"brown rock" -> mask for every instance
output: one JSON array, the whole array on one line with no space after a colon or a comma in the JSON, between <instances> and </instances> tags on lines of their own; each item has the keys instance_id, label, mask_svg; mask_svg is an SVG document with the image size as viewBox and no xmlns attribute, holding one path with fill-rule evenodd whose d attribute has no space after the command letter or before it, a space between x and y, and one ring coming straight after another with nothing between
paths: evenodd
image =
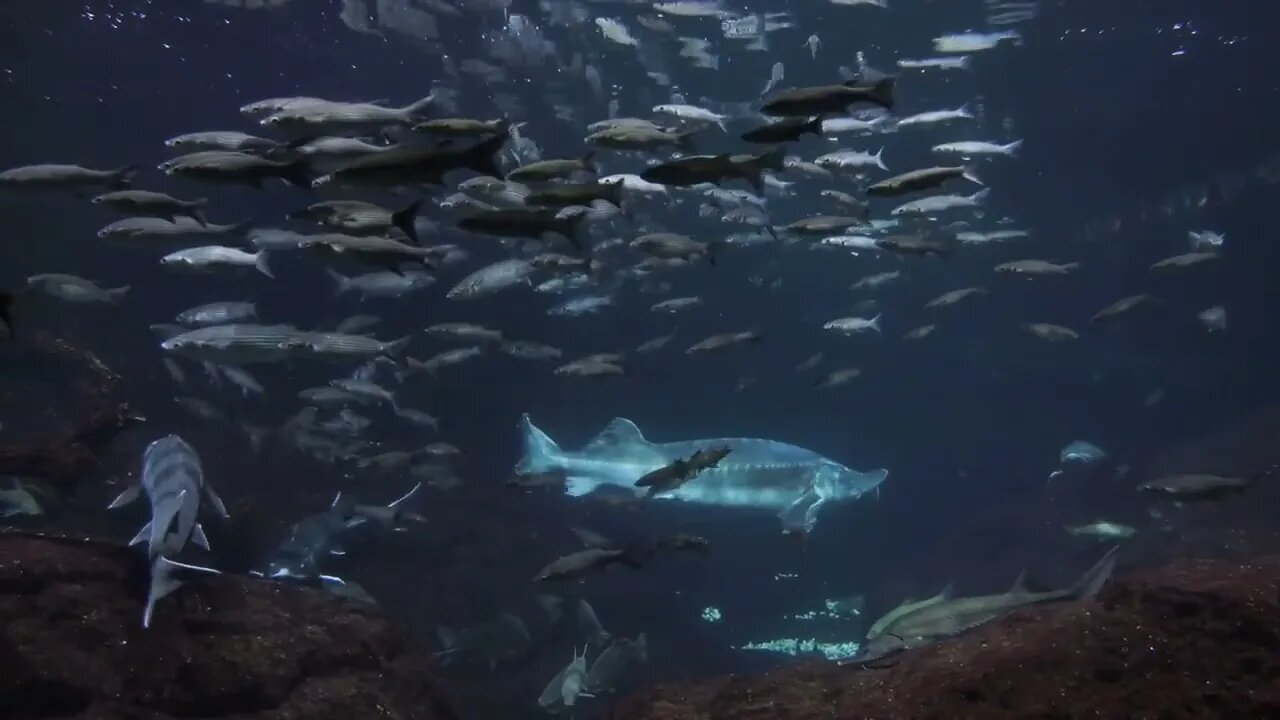
<instances>
[{"instance_id":1,"label":"brown rock","mask_svg":"<svg viewBox=\"0 0 1280 720\"><path fill-rule=\"evenodd\" d=\"M1163 570L1113 582L1093 601L1026 608L952 641L900 655L887 669L869 669L825 663L806 663L755 677L726 677L688 685L655 687L619 703L610 715L611 720L1000 720L1101 718L1107 719L1280 718L1280 556L1248 562L1183 561Z\"/></svg>"},{"instance_id":2,"label":"brown rock","mask_svg":"<svg viewBox=\"0 0 1280 720\"><path fill-rule=\"evenodd\" d=\"M346 720L383 718L399 720L454 720L458 717L406 632L376 608L319 591L226 574L194 582L161 601L148 631L140 627L146 579L145 558L135 551L103 542L0 532L0 717L13 720L44 717L147 720L180 717L222 717L243 720Z\"/></svg>"}]
</instances>

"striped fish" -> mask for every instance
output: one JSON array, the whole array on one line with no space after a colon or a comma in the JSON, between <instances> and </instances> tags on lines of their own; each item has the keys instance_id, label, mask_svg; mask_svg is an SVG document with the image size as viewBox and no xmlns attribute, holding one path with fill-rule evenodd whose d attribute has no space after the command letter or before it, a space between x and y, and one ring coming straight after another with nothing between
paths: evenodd
<instances>
[{"instance_id":1,"label":"striped fish","mask_svg":"<svg viewBox=\"0 0 1280 720\"><path fill-rule=\"evenodd\" d=\"M211 569L175 562L169 558L180 553L190 541L208 551L209 544L198 517L202 492L223 517L229 516L223 502L205 482L199 457L189 444L176 435L169 435L151 443L144 452L139 482L123 491L108 507L116 508L132 502L144 491L151 505L151 520L139 530L129 544L134 545L146 541L151 562L151 579L143 621L144 628L149 626L155 603L178 588L184 573L194 571L209 573L218 572Z\"/></svg>"},{"instance_id":2,"label":"striped fish","mask_svg":"<svg viewBox=\"0 0 1280 720\"><path fill-rule=\"evenodd\" d=\"M166 339L160 346L164 351L195 360L228 365L238 365L284 361L309 354L307 339L308 333L289 325L266 325L246 323L234 323L195 329Z\"/></svg>"}]
</instances>

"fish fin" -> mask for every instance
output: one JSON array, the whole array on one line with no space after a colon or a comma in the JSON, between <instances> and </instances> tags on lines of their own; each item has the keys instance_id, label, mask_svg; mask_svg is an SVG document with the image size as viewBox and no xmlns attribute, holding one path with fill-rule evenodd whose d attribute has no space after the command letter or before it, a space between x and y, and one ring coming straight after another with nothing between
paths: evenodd
<instances>
[{"instance_id":1,"label":"fish fin","mask_svg":"<svg viewBox=\"0 0 1280 720\"><path fill-rule=\"evenodd\" d=\"M931 601L938 602L949 600L954 596L954 586L952 583L948 583Z\"/></svg>"},{"instance_id":2,"label":"fish fin","mask_svg":"<svg viewBox=\"0 0 1280 720\"><path fill-rule=\"evenodd\" d=\"M402 496L388 504L387 507L391 508L395 508L411 498L417 493L422 486L422 482L418 482L415 486Z\"/></svg>"},{"instance_id":3,"label":"fish fin","mask_svg":"<svg viewBox=\"0 0 1280 720\"><path fill-rule=\"evenodd\" d=\"M149 521L140 528L133 538L129 541L128 545L131 546L139 544L146 541L151 531L151 522Z\"/></svg>"},{"instance_id":4,"label":"fish fin","mask_svg":"<svg viewBox=\"0 0 1280 720\"><path fill-rule=\"evenodd\" d=\"M341 295L351 289L351 279L330 268L326 268L325 272L333 279L337 286L336 295Z\"/></svg>"},{"instance_id":5,"label":"fish fin","mask_svg":"<svg viewBox=\"0 0 1280 720\"><path fill-rule=\"evenodd\" d=\"M807 524L807 514L810 507L818 501L818 494L810 488L793 501L790 505L779 512L778 516L782 523L784 534L797 533L803 536L809 532L810 528Z\"/></svg>"},{"instance_id":6,"label":"fish fin","mask_svg":"<svg viewBox=\"0 0 1280 720\"><path fill-rule=\"evenodd\" d=\"M1027 574L1024 569L1016 578L1012 586L1009 591L1009 594L1014 595L1024 594L1028 593L1027 582Z\"/></svg>"},{"instance_id":7,"label":"fish fin","mask_svg":"<svg viewBox=\"0 0 1280 720\"><path fill-rule=\"evenodd\" d=\"M604 429L589 441L583 449L584 452L631 445L648 445L649 443L644 437L638 427L631 421L617 416Z\"/></svg>"},{"instance_id":8,"label":"fish fin","mask_svg":"<svg viewBox=\"0 0 1280 720\"><path fill-rule=\"evenodd\" d=\"M393 357L400 354L409 343L411 340L411 336L406 336L387 344L385 354Z\"/></svg>"},{"instance_id":9,"label":"fish fin","mask_svg":"<svg viewBox=\"0 0 1280 720\"><path fill-rule=\"evenodd\" d=\"M894 106L894 95L896 78L892 76L886 76L877 80L871 87L868 94L868 99L886 109L892 110Z\"/></svg>"},{"instance_id":10,"label":"fish fin","mask_svg":"<svg viewBox=\"0 0 1280 720\"><path fill-rule=\"evenodd\" d=\"M404 112L411 117L422 115L436 102L436 93L434 92L418 100L403 108Z\"/></svg>"},{"instance_id":11,"label":"fish fin","mask_svg":"<svg viewBox=\"0 0 1280 720\"><path fill-rule=\"evenodd\" d=\"M481 175L497 178L504 177L499 162L498 154L509 136L503 135L496 135L477 144L468 150L463 166L476 172Z\"/></svg>"},{"instance_id":12,"label":"fish fin","mask_svg":"<svg viewBox=\"0 0 1280 720\"><path fill-rule=\"evenodd\" d=\"M208 483L205 483L203 487L206 497L213 506L215 510L221 517L226 518L230 517L229 513L223 501Z\"/></svg>"},{"instance_id":13,"label":"fish fin","mask_svg":"<svg viewBox=\"0 0 1280 720\"><path fill-rule=\"evenodd\" d=\"M261 249L257 254L255 261L255 266L258 271L269 278L274 279L275 277L268 262L269 257L267 251Z\"/></svg>"},{"instance_id":14,"label":"fish fin","mask_svg":"<svg viewBox=\"0 0 1280 720\"><path fill-rule=\"evenodd\" d=\"M198 546L207 551L211 550L208 539L200 523L196 523L193 528L191 539Z\"/></svg>"},{"instance_id":15,"label":"fish fin","mask_svg":"<svg viewBox=\"0 0 1280 720\"><path fill-rule=\"evenodd\" d=\"M150 582L145 610L142 624L145 629L149 627L155 604L159 600L169 595L183 584L183 575L188 575L196 572L210 574L220 574L219 570L176 562L160 555L152 563Z\"/></svg>"},{"instance_id":16,"label":"fish fin","mask_svg":"<svg viewBox=\"0 0 1280 720\"><path fill-rule=\"evenodd\" d=\"M1119 545L1113 547L1071 587L1071 595L1077 598L1084 599L1093 598L1103 587L1115 568Z\"/></svg>"},{"instance_id":17,"label":"fish fin","mask_svg":"<svg viewBox=\"0 0 1280 720\"><path fill-rule=\"evenodd\" d=\"M392 213L392 224L403 232L411 240L414 245L420 246L421 242L417 234L415 223L417 215L424 201L419 199L400 211Z\"/></svg>"},{"instance_id":18,"label":"fish fin","mask_svg":"<svg viewBox=\"0 0 1280 720\"><path fill-rule=\"evenodd\" d=\"M1023 140L1020 139L1007 144L1001 147L1003 152L1011 156L1016 156L1023 146Z\"/></svg>"},{"instance_id":19,"label":"fish fin","mask_svg":"<svg viewBox=\"0 0 1280 720\"><path fill-rule=\"evenodd\" d=\"M126 285L116 288L108 289L106 290L111 302L115 303L120 301L127 295L131 288L131 285Z\"/></svg>"},{"instance_id":20,"label":"fish fin","mask_svg":"<svg viewBox=\"0 0 1280 720\"><path fill-rule=\"evenodd\" d=\"M122 492L109 504L108 509L114 509L130 503L136 500L140 496L142 488L140 484L133 484L128 487Z\"/></svg>"},{"instance_id":21,"label":"fish fin","mask_svg":"<svg viewBox=\"0 0 1280 720\"><path fill-rule=\"evenodd\" d=\"M110 184L112 188L119 189L128 188L132 183L136 174L140 171L141 165L129 165L116 170L112 174Z\"/></svg>"},{"instance_id":22,"label":"fish fin","mask_svg":"<svg viewBox=\"0 0 1280 720\"><path fill-rule=\"evenodd\" d=\"M310 165L306 159L299 159L282 168L281 178L286 182L296 187L303 188L310 188L312 185L312 171ZM263 183L259 180L256 186L261 188Z\"/></svg>"},{"instance_id":23,"label":"fish fin","mask_svg":"<svg viewBox=\"0 0 1280 720\"><path fill-rule=\"evenodd\" d=\"M967 198L975 204L980 204L984 203L991 193L991 188L983 188Z\"/></svg>"},{"instance_id":24,"label":"fish fin","mask_svg":"<svg viewBox=\"0 0 1280 720\"><path fill-rule=\"evenodd\" d=\"M565 494L574 497L580 497L589 494L601 485L598 481L591 478L579 476L566 477L565 486Z\"/></svg>"},{"instance_id":25,"label":"fish fin","mask_svg":"<svg viewBox=\"0 0 1280 720\"><path fill-rule=\"evenodd\" d=\"M547 435L533 424L528 414L524 414L521 419L519 425L523 446L523 455L516 467L516 472L522 474L532 474L550 471L558 467L561 451L558 445Z\"/></svg>"},{"instance_id":26,"label":"fish fin","mask_svg":"<svg viewBox=\"0 0 1280 720\"><path fill-rule=\"evenodd\" d=\"M986 185L975 173L972 169L966 168L962 175L963 178L979 185Z\"/></svg>"}]
</instances>

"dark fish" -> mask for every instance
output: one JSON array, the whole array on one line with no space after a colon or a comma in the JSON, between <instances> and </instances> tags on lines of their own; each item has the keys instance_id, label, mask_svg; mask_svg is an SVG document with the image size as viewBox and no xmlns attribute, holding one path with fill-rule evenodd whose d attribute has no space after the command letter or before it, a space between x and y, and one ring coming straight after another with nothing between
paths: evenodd
<instances>
[{"instance_id":1,"label":"dark fish","mask_svg":"<svg viewBox=\"0 0 1280 720\"><path fill-rule=\"evenodd\" d=\"M816 116L809 120L798 118L790 118L749 130L741 136L744 141L760 144L778 144L797 141L806 134L822 135L823 120L822 116Z\"/></svg>"},{"instance_id":2,"label":"dark fish","mask_svg":"<svg viewBox=\"0 0 1280 720\"><path fill-rule=\"evenodd\" d=\"M763 188L762 173L767 170L779 171L783 169L784 151L780 147L759 155L734 155L728 154L691 156L656 165L641 172L639 177L648 182L677 186L690 186L705 183L719 184L730 179L745 179L760 193Z\"/></svg>"},{"instance_id":3,"label":"dark fish","mask_svg":"<svg viewBox=\"0 0 1280 720\"><path fill-rule=\"evenodd\" d=\"M507 135L497 135L464 149L411 146L395 148L357 159L316 180L314 186L336 183L344 184L387 186L422 184L443 185L443 176L452 171L468 169L483 175L498 177L502 174L498 164L497 154L507 139Z\"/></svg>"},{"instance_id":4,"label":"dark fish","mask_svg":"<svg viewBox=\"0 0 1280 720\"><path fill-rule=\"evenodd\" d=\"M1137 487L1140 491L1164 495L1176 501L1193 501L1220 500L1230 495L1243 492L1251 485L1251 480L1246 478L1226 477L1209 474L1192 473L1169 476L1145 483Z\"/></svg>"},{"instance_id":5,"label":"dark fish","mask_svg":"<svg viewBox=\"0 0 1280 720\"><path fill-rule=\"evenodd\" d=\"M875 245L881 249L901 254L925 256L932 255L943 257L949 254L949 249L945 244L919 236L889 236L876 241Z\"/></svg>"},{"instance_id":6,"label":"dark fish","mask_svg":"<svg viewBox=\"0 0 1280 720\"><path fill-rule=\"evenodd\" d=\"M577 235L578 229L586 214L576 214L561 218L553 211L537 209L512 208L483 211L460 220L456 226L466 231L503 237L523 237L539 239L544 233L557 233L568 239L581 250L581 242Z\"/></svg>"},{"instance_id":7,"label":"dark fish","mask_svg":"<svg viewBox=\"0 0 1280 720\"><path fill-rule=\"evenodd\" d=\"M589 548L561 557L544 568L535 576L534 581L576 580L607 569L610 565L621 564L635 570L641 569L648 556L648 552L635 548L613 549L601 548Z\"/></svg>"},{"instance_id":8,"label":"dark fish","mask_svg":"<svg viewBox=\"0 0 1280 720\"><path fill-rule=\"evenodd\" d=\"M793 89L775 95L762 106L761 113L777 117L807 117L826 114L844 114L849 106L856 103L869 103L891 110L894 105L894 77L885 76L873 82L852 80L840 85L818 86Z\"/></svg>"},{"instance_id":9,"label":"dark fish","mask_svg":"<svg viewBox=\"0 0 1280 720\"><path fill-rule=\"evenodd\" d=\"M686 459L678 459L646 474L636 481L635 486L648 488L647 497L652 497L659 494L672 491L694 479L700 472L714 467L732 451L726 446L707 449L700 449Z\"/></svg>"},{"instance_id":10,"label":"dark fish","mask_svg":"<svg viewBox=\"0 0 1280 720\"><path fill-rule=\"evenodd\" d=\"M617 207L622 208L624 187L622 183L591 183L553 185L542 190L531 192L525 199L526 204L532 206L562 208L572 206L588 206L596 200L605 200Z\"/></svg>"},{"instance_id":11,"label":"dark fish","mask_svg":"<svg viewBox=\"0 0 1280 720\"><path fill-rule=\"evenodd\" d=\"M884 197L894 197L920 191L938 188L949 180L963 178L980 185L983 183L965 167L932 167L905 173L883 180L868 187L866 193L871 196Z\"/></svg>"}]
</instances>

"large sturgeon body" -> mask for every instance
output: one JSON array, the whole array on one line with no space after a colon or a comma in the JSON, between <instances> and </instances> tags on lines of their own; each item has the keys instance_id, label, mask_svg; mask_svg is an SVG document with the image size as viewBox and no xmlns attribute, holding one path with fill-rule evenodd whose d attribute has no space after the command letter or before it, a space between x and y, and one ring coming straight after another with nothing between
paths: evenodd
<instances>
[{"instance_id":1,"label":"large sturgeon body","mask_svg":"<svg viewBox=\"0 0 1280 720\"><path fill-rule=\"evenodd\" d=\"M854 471L813 451L778 441L747 438L723 438L662 443L650 443L631 420L616 418L579 451L563 451L552 439L534 425L526 413L520 423L525 453L515 469L519 474L559 471L566 475L566 494L580 497L608 484L639 491L634 482L649 472L702 449L727 446L732 452L716 466L700 473L690 482L657 498L712 506L760 508L778 513L786 530L810 531L815 526L818 510L829 501L855 499L877 488L889 474L884 468L865 472Z\"/></svg>"}]
</instances>

